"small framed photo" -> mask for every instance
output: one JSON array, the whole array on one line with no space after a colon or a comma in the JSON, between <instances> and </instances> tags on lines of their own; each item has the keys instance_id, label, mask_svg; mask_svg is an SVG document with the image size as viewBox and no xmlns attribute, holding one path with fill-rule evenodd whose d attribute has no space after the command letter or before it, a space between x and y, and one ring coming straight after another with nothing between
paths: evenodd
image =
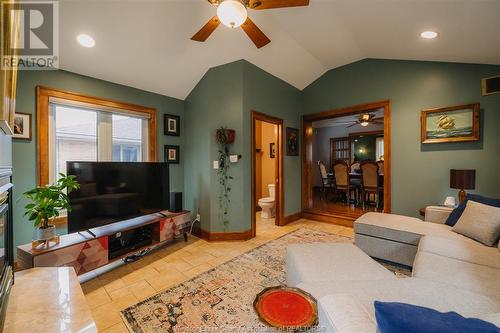
<instances>
[{"instance_id":1,"label":"small framed photo","mask_svg":"<svg viewBox=\"0 0 500 333\"><path fill-rule=\"evenodd\" d=\"M180 147L176 145L165 145L164 148L164 161L169 164L179 164L180 161L179 156L179 149Z\"/></svg>"},{"instance_id":2,"label":"small framed photo","mask_svg":"<svg viewBox=\"0 0 500 333\"><path fill-rule=\"evenodd\" d=\"M478 141L480 138L480 106L478 102L474 104L424 110L421 113L421 141L423 144L432 143L457 142Z\"/></svg>"},{"instance_id":3,"label":"small framed photo","mask_svg":"<svg viewBox=\"0 0 500 333\"><path fill-rule=\"evenodd\" d=\"M180 116L175 115L165 114L164 117L164 135L175 136L180 136Z\"/></svg>"},{"instance_id":4,"label":"small framed photo","mask_svg":"<svg viewBox=\"0 0 500 333\"><path fill-rule=\"evenodd\" d=\"M14 131L13 138L15 139L32 141L32 130L31 121L32 115L25 113L15 113L14 117L13 128L13 133Z\"/></svg>"},{"instance_id":5,"label":"small framed photo","mask_svg":"<svg viewBox=\"0 0 500 333\"><path fill-rule=\"evenodd\" d=\"M289 156L298 156L299 154L299 146L298 148L299 142L299 130L294 128L287 127L286 130L286 154Z\"/></svg>"},{"instance_id":6,"label":"small framed photo","mask_svg":"<svg viewBox=\"0 0 500 333\"><path fill-rule=\"evenodd\" d=\"M273 142L274 143L270 143L270 148L269 152L270 158L275 158L275 152L276 154L275 147L275 143Z\"/></svg>"}]
</instances>

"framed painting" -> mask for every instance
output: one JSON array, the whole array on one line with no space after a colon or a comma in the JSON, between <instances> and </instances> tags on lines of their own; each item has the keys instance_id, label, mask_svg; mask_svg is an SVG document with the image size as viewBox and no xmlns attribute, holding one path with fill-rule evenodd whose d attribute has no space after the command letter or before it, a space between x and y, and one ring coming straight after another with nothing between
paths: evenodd
<instances>
[{"instance_id":1,"label":"framed painting","mask_svg":"<svg viewBox=\"0 0 500 333\"><path fill-rule=\"evenodd\" d=\"M286 130L286 155L289 156L298 156L299 154L298 149L298 144L299 144L298 140L299 134L299 130L294 128L287 127Z\"/></svg>"},{"instance_id":2,"label":"framed painting","mask_svg":"<svg viewBox=\"0 0 500 333\"><path fill-rule=\"evenodd\" d=\"M421 113L421 142L425 144L430 143L457 142L463 142L478 141L480 138L480 107L479 103L449 107L424 110Z\"/></svg>"},{"instance_id":3,"label":"framed painting","mask_svg":"<svg viewBox=\"0 0 500 333\"><path fill-rule=\"evenodd\" d=\"M25 113L17 113L14 115L13 128L13 139L26 140L31 141L32 137L32 125L31 121L32 115Z\"/></svg>"},{"instance_id":4,"label":"framed painting","mask_svg":"<svg viewBox=\"0 0 500 333\"><path fill-rule=\"evenodd\" d=\"M165 114L164 117L164 135L175 136L180 136L180 117L175 115Z\"/></svg>"},{"instance_id":5,"label":"framed painting","mask_svg":"<svg viewBox=\"0 0 500 333\"><path fill-rule=\"evenodd\" d=\"M179 156L179 149L180 147L176 145L165 145L164 148L164 161L169 164L179 164L180 161Z\"/></svg>"}]
</instances>

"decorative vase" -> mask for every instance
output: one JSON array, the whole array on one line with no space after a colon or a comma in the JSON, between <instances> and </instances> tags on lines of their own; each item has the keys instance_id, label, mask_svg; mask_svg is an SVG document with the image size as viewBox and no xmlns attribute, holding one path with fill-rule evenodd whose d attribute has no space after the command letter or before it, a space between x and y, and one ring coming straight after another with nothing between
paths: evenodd
<instances>
[{"instance_id":1,"label":"decorative vase","mask_svg":"<svg viewBox=\"0 0 500 333\"><path fill-rule=\"evenodd\" d=\"M38 241L45 241L53 239L56 235L56 226L54 225L50 225L46 228L37 228L35 231L35 239Z\"/></svg>"}]
</instances>

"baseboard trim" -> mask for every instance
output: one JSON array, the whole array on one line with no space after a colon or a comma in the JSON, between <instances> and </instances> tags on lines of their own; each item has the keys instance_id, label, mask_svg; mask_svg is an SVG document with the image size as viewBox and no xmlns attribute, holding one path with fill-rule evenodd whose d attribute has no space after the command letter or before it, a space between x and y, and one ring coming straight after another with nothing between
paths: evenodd
<instances>
[{"instance_id":1,"label":"baseboard trim","mask_svg":"<svg viewBox=\"0 0 500 333\"><path fill-rule=\"evenodd\" d=\"M283 225L286 225L293 222L298 220L302 218L302 212L298 212L298 213L293 214L286 216L285 216Z\"/></svg>"},{"instance_id":2,"label":"baseboard trim","mask_svg":"<svg viewBox=\"0 0 500 333\"><path fill-rule=\"evenodd\" d=\"M210 232L206 230L198 228L194 228L193 233L202 239L210 242L215 241L235 241L248 240L252 238L251 230L247 230L242 232Z\"/></svg>"},{"instance_id":3,"label":"baseboard trim","mask_svg":"<svg viewBox=\"0 0 500 333\"><path fill-rule=\"evenodd\" d=\"M318 213L316 212L302 211L301 216L302 214L302 218L304 218L322 222L330 223L343 226L349 227L353 227L353 223L356 219L354 218L336 215L334 214Z\"/></svg>"}]
</instances>

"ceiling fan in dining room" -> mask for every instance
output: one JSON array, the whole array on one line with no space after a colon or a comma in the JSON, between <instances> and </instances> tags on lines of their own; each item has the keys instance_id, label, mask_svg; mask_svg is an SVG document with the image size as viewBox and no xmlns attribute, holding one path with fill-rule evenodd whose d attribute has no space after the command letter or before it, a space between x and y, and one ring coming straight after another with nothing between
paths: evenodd
<instances>
[{"instance_id":1,"label":"ceiling fan in dining room","mask_svg":"<svg viewBox=\"0 0 500 333\"><path fill-rule=\"evenodd\" d=\"M309 6L309 0L206 0L217 8L217 14L208 21L191 39L195 41L202 42L206 41L209 37L222 22L226 27L234 28L241 27L251 40L252 40L258 49L270 43L270 40L248 16L248 9L261 10L290 7Z\"/></svg>"},{"instance_id":2,"label":"ceiling fan in dining room","mask_svg":"<svg viewBox=\"0 0 500 333\"><path fill-rule=\"evenodd\" d=\"M364 127L365 127L371 124L382 124L384 123L383 119L385 118L381 117L377 117L373 114L369 113L363 113L358 116L356 121L347 127L348 128L352 127L356 125L360 125Z\"/></svg>"}]
</instances>

